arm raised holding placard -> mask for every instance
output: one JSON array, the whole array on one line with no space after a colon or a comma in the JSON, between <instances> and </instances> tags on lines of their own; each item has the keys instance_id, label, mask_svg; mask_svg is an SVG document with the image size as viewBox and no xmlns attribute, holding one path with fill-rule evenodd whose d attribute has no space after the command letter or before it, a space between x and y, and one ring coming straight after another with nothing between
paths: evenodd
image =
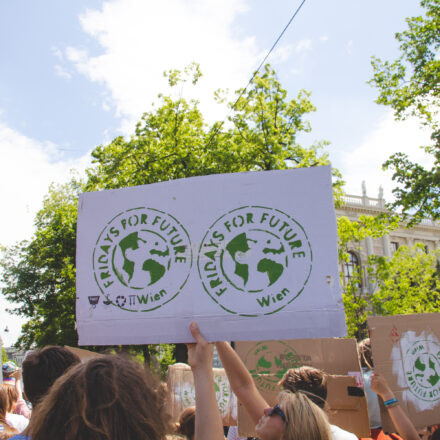
<instances>
[{"instance_id":1,"label":"arm raised holding placard","mask_svg":"<svg viewBox=\"0 0 440 440\"><path fill-rule=\"evenodd\" d=\"M251 375L242 361L230 345L226 342L219 342L215 345L226 373L232 390L239 400L247 410L254 423L258 423L265 409L269 406L257 389Z\"/></svg>"},{"instance_id":2,"label":"arm raised holding placard","mask_svg":"<svg viewBox=\"0 0 440 440\"><path fill-rule=\"evenodd\" d=\"M214 377L212 367L213 346L207 342L201 334L197 324L193 322L190 326L191 333L197 343L193 344L187 344L188 348L188 361L193 372L196 402L195 429L195 439L200 440L206 439L217 440L224 440L222 420L216 398L214 386Z\"/></svg>"},{"instance_id":3,"label":"arm raised holding placard","mask_svg":"<svg viewBox=\"0 0 440 440\"><path fill-rule=\"evenodd\" d=\"M383 376L377 373L374 373L371 378L370 388L381 397L394 424L400 436L405 440L419 440L419 436L413 424L400 405L397 399Z\"/></svg>"}]
</instances>

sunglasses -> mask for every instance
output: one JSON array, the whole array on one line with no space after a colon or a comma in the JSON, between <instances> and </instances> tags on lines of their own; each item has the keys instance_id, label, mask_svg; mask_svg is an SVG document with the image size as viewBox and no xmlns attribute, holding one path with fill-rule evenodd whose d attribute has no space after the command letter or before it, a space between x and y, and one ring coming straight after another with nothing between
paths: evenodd
<instances>
[{"instance_id":1,"label":"sunglasses","mask_svg":"<svg viewBox=\"0 0 440 440\"><path fill-rule=\"evenodd\" d=\"M284 413L277 403L271 410L270 409L269 416L273 416L275 414L279 416L280 416L284 423L288 422Z\"/></svg>"}]
</instances>

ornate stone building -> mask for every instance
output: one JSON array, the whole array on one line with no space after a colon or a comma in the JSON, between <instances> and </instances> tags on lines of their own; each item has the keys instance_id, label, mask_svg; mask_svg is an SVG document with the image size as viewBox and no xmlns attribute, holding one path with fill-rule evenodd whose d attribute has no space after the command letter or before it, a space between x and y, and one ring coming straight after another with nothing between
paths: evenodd
<instances>
[{"instance_id":1,"label":"ornate stone building","mask_svg":"<svg viewBox=\"0 0 440 440\"><path fill-rule=\"evenodd\" d=\"M435 222L429 219L426 219L417 225L408 229L402 227L394 231L389 235L376 239L369 237L361 242L360 250L354 247L349 251L350 257L348 262L343 265L342 269L345 279L349 278L355 266L362 266L366 261L369 255L391 256L401 245L412 246L416 243L420 242L424 244L427 251L429 251L440 248L440 222ZM379 193L377 198L368 197L366 189L365 182L362 182L362 196L346 195L344 199L345 204L341 207L336 209L336 216L345 216L352 220L356 220L362 215L377 215L386 211L382 188L379 189ZM361 287L370 285L364 279Z\"/></svg>"}]
</instances>

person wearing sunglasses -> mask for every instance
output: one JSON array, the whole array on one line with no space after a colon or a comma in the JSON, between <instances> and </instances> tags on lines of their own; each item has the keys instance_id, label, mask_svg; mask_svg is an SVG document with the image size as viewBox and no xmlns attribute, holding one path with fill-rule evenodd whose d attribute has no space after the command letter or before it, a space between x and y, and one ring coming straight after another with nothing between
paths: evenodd
<instances>
[{"instance_id":1,"label":"person wearing sunglasses","mask_svg":"<svg viewBox=\"0 0 440 440\"><path fill-rule=\"evenodd\" d=\"M269 406L256 387L252 378L246 367L237 354L227 342L217 342L216 346L217 350L233 391L256 425L255 430L260 440L331 440L330 426L324 411L309 399L306 394L300 391L294 392L287 390L281 391L278 397L278 404L273 407Z\"/></svg>"}]
</instances>

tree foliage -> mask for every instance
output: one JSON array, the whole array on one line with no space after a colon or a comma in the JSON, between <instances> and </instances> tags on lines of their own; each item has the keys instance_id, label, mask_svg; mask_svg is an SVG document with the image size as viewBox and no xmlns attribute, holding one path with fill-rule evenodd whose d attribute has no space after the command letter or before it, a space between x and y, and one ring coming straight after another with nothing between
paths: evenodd
<instances>
[{"instance_id":1,"label":"tree foliage","mask_svg":"<svg viewBox=\"0 0 440 440\"><path fill-rule=\"evenodd\" d=\"M440 39L440 0L422 0L421 5L425 10L425 15L407 18L407 29L394 35L400 44L400 55L395 61L383 61L374 56L372 61L374 75L370 83L378 89L379 95L375 102L392 107L397 119L404 119L411 115L420 118L421 122L431 128L433 145L425 146L425 150L432 155L434 165L429 169L410 161L407 155L401 152L394 154L385 162L384 167L393 170L393 179L398 185L393 191L397 198L391 207L401 209L404 217L413 214L409 221L413 224L425 217L440 218L440 134L438 120L440 81L440 61L439 57Z\"/></svg>"},{"instance_id":2,"label":"tree foliage","mask_svg":"<svg viewBox=\"0 0 440 440\"><path fill-rule=\"evenodd\" d=\"M304 147L297 142L298 133L310 131L310 126L304 117L314 109L307 92L301 91L290 101L271 67L266 66L264 72L256 75L248 90L239 90L233 103L229 104L231 111L227 125L222 122L206 123L196 101L170 95L159 95L159 103L143 116L131 138L118 137L108 144L96 147L92 153L92 167L88 169L85 181L80 183L74 179L60 187L52 187L36 217L34 237L28 242L20 243L8 249L1 262L3 269L4 294L7 299L22 306L16 312L30 319L24 326L19 342L20 346L56 344L77 345L75 326L75 253L77 194L82 191L120 188L194 176L242 171L281 169L329 164L328 156L320 151L326 142ZM196 84L201 74L197 65L191 65L185 72L171 71L167 73L171 88L181 87L182 82ZM170 358L170 349L150 347L150 352L158 356L161 370ZM342 181L338 172L334 170L335 194L340 194Z\"/></svg>"},{"instance_id":3,"label":"tree foliage","mask_svg":"<svg viewBox=\"0 0 440 440\"><path fill-rule=\"evenodd\" d=\"M341 216L337 220L339 243L338 242L339 262L342 265L349 260L349 250L356 250L358 253L361 249L361 242L368 237L377 238L387 235L392 231L398 228L399 222L397 216L389 215L376 216L366 215L361 215L357 221L353 221L345 216ZM364 290L362 287L364 282L368 280L365 271L368 266L362 265L358 268L354 268L352 275L348 282L344 278L344 272L340 274L343 287L343 301L345 310L347 330L348 336L353 337L359 340L367 336L367 316L372 313L370 304L371 296L368 288Z\"/></svg>"},{"instance_id":4,"label":"tree foliage","mask_svg":"<svg viewBox=\"0 0 440 440\"><path fill-rule=\"evenodd\" d=\"M369 268L371 280L376 284L376 290L372 298L372 304L376 314L385 315L436 312L440 310L440 267L438 261L440 257L440 251L436 251L427 253L423 244L419 243L412 247L401 246L391 258L379 257L370 257Z\"/></svg>"},{"instance_id":5,"label":"tree foliage","mask_svg":"<svg viewBox=\"0 0 440 440\"><path fill-rule=\"evenodd\" d=\"M158 108L144 114L136 128L135 135L129 140L119 137L108 144L97 147L92 153L94 167L88 170L87 190L120 188L194 176L234 172L282 169L329 164L328 154L320 152L327 142L318 142L308 147L302 147L296 140L299 133L310 131L310 124L304 119L306 114L315 110L306 91L300 91L295 99L287 100L287 91L283 89L271 67L266 65L264 73L256 74L249 90L236 90L237 99L230 103L229 128L224 128L223 121L218 121L209 126L204 120L196 101L159 95L160 104ZM177 87L185 78L180 71L172 71L167 73L171 87ZM339 172L334 169L335 189L339 195L343 183ZM185 74L192 76L192 83L196 84L201 72L195 66Z\"/></svg>"},{"instance_id":6,"label":"tree foliage","mask_svg":"<svg viewBox=\"0 0 440 440\"><path fill-rule=\"evenodd\" d=\"M2 346L1 349L1 363L3 364L7 362L9 360L5 349Z\"/></svg>"},{"instance_id":7,"label":"tree foliage","mask_svg":"<svg viewBox=\"0 0 440 440\"><path fill-rule=\"evenodd\" d=\"M58 187L52 186L43 202L43 206L37 214L35 221L36 232L31 242L21 242L9 248L2 259L3 279L5 286L1 292L10 301L21 305L12 312L29 318L22 328L22 334L18 341L19 345L27 348L34 344L41 346L52 344L69 345L77 346L77 335L75 329L74 305L75 301L75 257L77 194L81 185L73 179L69 184Z\"/></svg>"}]
</instances>

